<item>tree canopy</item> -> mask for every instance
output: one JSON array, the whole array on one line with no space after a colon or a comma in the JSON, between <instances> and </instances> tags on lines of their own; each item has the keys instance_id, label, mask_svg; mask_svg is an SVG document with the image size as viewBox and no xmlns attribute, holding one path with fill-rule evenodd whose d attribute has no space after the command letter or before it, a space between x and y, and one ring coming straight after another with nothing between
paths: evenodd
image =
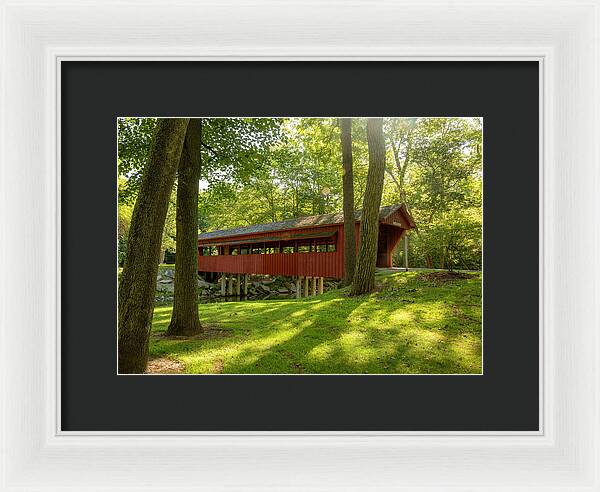
<instances>
[{"instance_id":1,"label":"tree canopy","mask_svg":"<svg viewBox=\"0 0 600 492\"><path fill-rule=\"evenodd\" d=\"M341 211L343 202L343 171L338 118L207 118L203 120L202 145L202 173L200 183L198 229L205 231L283 220L295 217ZM386 154L386 168L382 205L405 202L419 229L410 235L409 254L411 266L481 269L482 227L482 123L480 118L383 118ZM119 203L125 205L124 210L135 201L156 123L153 118L119 118ZM363 201L368 165L366 118L352 118L352 146L355 208L359 210ZM163 249L175 249L173 193L163 236ZM397 248L393 259L398 266L402 264L403 248Z\"/></svg>"}]
</instances>

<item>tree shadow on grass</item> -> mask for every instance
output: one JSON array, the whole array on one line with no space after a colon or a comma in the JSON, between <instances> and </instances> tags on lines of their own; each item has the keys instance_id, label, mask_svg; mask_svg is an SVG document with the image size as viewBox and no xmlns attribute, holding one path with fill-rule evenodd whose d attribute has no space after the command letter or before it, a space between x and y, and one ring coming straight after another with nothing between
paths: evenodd
<instances>
[{"instance_id":1,"label":"tree shadow on grass","mask_svg":"<svg viewBox=\"0 0 600 492\"><path fill-rule=\"evenodd\" d=\"M204 305L200 306L200 314L224 329L231 330L233 336L222 340L176 340L152 342L152 355L166 354L184 360L189 372L200 373L220 372L227 373L295 373L318 374L361 373L378 374L401 373L419 374L456 373L481 373L481 322L475 315L477 304L473 304L471 312L461 304L469 293L450 290L404 292L401 288L395 297L379 299L378 294L354 298L328 296L294 301L272 301L237 303L227 303L226 307L211 307L209 313ZM166 329L170 316L170 310L160 310L155 315L155 329Z\"/></svg>"},{"instance_id":2,"label":"tree shadow on grass","mask_svg":"<svg viewBox=\"0 0 600 492\"><path fill-rule=\"evenodd\" d=\"M361 311L373 300L367 299L351 305L347 304L329 309L327 303L316 303L307 309L303 316L302 326L286 339L269 344L243 347L226 361L223 372L242 373L313 373L317 374L358 373L477 373L481 370L476 360L478 355L471 352L465 360L455 349L456 344L462 341L463 333L452 328L445 318L433 321L426 320L421 312L411 312L402 327L388 323L390 319L398 310L398 306L390 303L377 303L377 317L382 325L377 326L367 323L368 315L372 310ZM338 319L346 320L345 324L331 322L332 311Z\"/></svg>"}]
</instances>

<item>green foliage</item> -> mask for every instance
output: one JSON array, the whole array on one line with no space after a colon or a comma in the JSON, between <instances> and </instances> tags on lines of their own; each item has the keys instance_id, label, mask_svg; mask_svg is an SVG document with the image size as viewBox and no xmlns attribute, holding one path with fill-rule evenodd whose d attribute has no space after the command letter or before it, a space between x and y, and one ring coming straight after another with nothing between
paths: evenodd
<instances>
[{"instance_id":1,"label":"green foliage","mask_svg":"<svg viewBox=\"0 0 600 492\"><path fill-rule=\"evenodd\" d=\"M222 182L239 183L246 183L259 172L265 169L265 161L269 155L270 146L279 141L281 137L280 126L282 120L275 118L202 118L202 177L210 183Z\"/></svg>"},{"instance_id":2,"label":"green foliage","mask_svg":"<svg viewBox=\"0 0 600 492\"><path fill-rule=\"evenodd\" d=\"M410 248L409 257L411 266L433 266L450 270L456 269L471 270L481 269L482 242L481 216L476 208L462 210L455 209L436 216L431 223L421 229L420 234L411 234L409 242ZM403 265L403 248L398 248L396 252L396 264Z\"/></svg>"},{"instance_id":3,"label":"green foliage","mask_svg":"<svg viewBox=\"0 0 600 492\"><path fill-rule=\"evenodd\" d=\"M127 249L127 241L133 210L133 206L126 203L120 203L118 207L117 237L118 253L118 262L119 266L123 265ZM120 178L118 183L119 189L119 195L123 187L126 186L126 180Z\"/></svg>"},{"instance_id":4,"label":"green foliage","mask_svg":"<svg viewBox=\"0 0 600 492\"><path fill-rule=\"evenodd\" d=\"M205 118L202 131L202 183L199 201L199 231L206 231L288 219L295 217L342 211L342 175L340 135L337 118ZM419 230L410 232L409 250L410 266L481 269L482 185L482 121L477 118L385 118L384 122L387 150L383 205L405 202L416 221ZM140 177L151 142L156 120L145 118L119 118L119 174L124 181L119 190L119 204L132 204L136 197ZM361 209L368 168L368 151L365 119L354 118L352 123L355 207ZM171 204L163 238L163 249L175 249L175 211ZM395 264L402 265L403 248L399 247L394 255Z\"/></svg>"},{"instance_id":5,"label":"green foliage","mask_svg":"<svg viewBox=\"0 0 600 492\"><path fill-rule=\"evenodd\" d=\"M118 204L118 217L117 240L118 250L118 264L122 267L127 251L127 242L133 211L133 205L126 200ZM176 217L176 189L174 189L171 195L161 242L161 252L168 250L175 251ZM119 181L119 197L122 194L127 195L127 191L128 181L120 176Z\"/></svg>"},{"instance_id":6,"label":"green foliage","mask_svg":"<svg viewBox=\"0 0 600 492\"><path fill-rule=\"evenodd\" d=\"M281 138L280 128L281 120L276 118L202 118L202 177L210 182L246 183L257 171L263 169L269 147ZM137 118L127 117L118 119L118 175L127 179L127 184L119 195L120 203L134 201L139 189L141 177L152 142L156 122L156 118Z\"/></svg>"},{"instance_id":7,"label":"green foliage","mask_svg":"<svg viewBox=\"0 0 600 492\"><path fill-rule=\"evenodd\" d=\"M423 267L480 269L482 245L482 128L480 119L454 118L419 118L388 124L390 147L387 172L390 179L383 198L385 203L405 201L418 226L418 230L410 233L409 265ZM399 247L394 256L396 264L403 265L403 250Z\"/></svg>"},{"instance_id":8,"label":"green foliage","mask_svg":"<svg viewBox=\"0 0 600 492\"><path fill-rule=\"evenodd\" d=\"M410 189L407 194L413 208L427 211L430 216L443 213L456 206L469 207L480 206L481 199L476 185L481 176L481 155L478 150L481 144L481 131L470 126L467 120L458 118L423 119L419 124L418 131L411 159L417 164L412 167Z\"/></svg>"},{"instance_id":9,"label":"green foliage","mask_svg":"<svg viewBox=\"0 0 600 492\"><path fill-rule=\"evenodd\" d=\"M165 221L165 224L161 241L161 260L162 262L164 252L168 250L172 252L176 252L176 185L170 195L169 204Z\"/></svg>"},{"instance_id":10,"label":"green foliage","mask_svg":"<svg viewBox=\"0 0 600 492\"><path fill-rule=\"evenodd\" d=\"M347 297L347 289L331 291L315 298L202 304L199 310L202 323L213 328L216 335L190 339L165 339L161 337L169 323L171 307L155 307L150 348L150 357L165 357L182 361L187 373L300 373L323 374L331 373L406 374L481 374L481 280L479 274L462 279L438 282L429 280L421 274L411 272L377 277L381 289L374 294L353 298Z\"/></svg>"},{"instance_id":11,"label":"green foliage","mask_svg":"<svg viewBox=\"0 0 600 492\"><path fill-rule=\"evenodd\" d=\"M261 166L254 168L252 175L247 175L245 180L227 179L211 180L208 189L201 193L199 208L202 224L208 229L222 228L266 222L274 222L294 217L326 213L341 210L342 186L339 165L341 154L339 139L339 130L336 119L310 118L306 119L281 119L281 139L263 153Z\"/></svg>"},{"instance_id":12,"label":"green foliage","mask_svg":"<svg viewBox=\"0 0 600 492\"><path fill-rule=\"evenodd\" d=\"M236 201L231 192L255 184L259 192L264 180L256 177L266 174L270 157L269 148L283 137L280 130L281 120L269 118L202 118L202 178L209 183L209 192L210 202L205 209L200 208L199 227L209 227L208 214L215 209L223 210L222 200ZM139 190L141 177L152 142L156 120L151 118L118 118L118 171L122 184L119 188L119 207L133 204ZM174 188L171 197L162 239L162 250L176 251L175 234L176 225L175 218L176 192ZM234 216L225 214L231 221Z\"/></svg>"},{"instance_id":13,"label":"green foliage","mask_svg":"<svg viewBox=\"0 0 600 492\"><path fill-rule=\"evenodd\" d=\"M119 203L134 204L139 188L143 170L150 150L156 126L156 118L135 118L127 117L117 119L118 127L118 173L120 178L126 178L124 185L119 187Z\"/></svg>"}]
</instances>

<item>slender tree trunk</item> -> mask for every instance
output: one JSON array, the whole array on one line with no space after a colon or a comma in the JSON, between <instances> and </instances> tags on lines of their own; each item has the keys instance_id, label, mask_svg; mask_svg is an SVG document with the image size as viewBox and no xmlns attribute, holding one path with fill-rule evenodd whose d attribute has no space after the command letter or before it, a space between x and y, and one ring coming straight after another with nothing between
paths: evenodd
<instances>
[{"instance_id":1,"label":"slender tree trunk","mask_svg":"<svg viewBox=\"0 0 600 492\"><path fill-rule=\"evenodd\" d=\"M343 201L344 223L344 285L351 285L354 276L356 261L356 237L354 213L353 165L352 149L351 118L340 118L343 173Z\"/></svg>"},{"instance_id":2,"label":"slender tree trunk","mask_svg":"<svg viewBox=\"0 0 600 492\"><path fill-rule=\"evenodd\" d=\"M174 118L159 120L137 200L134 207L128 239L128 250L119 284L118 299L118 373L143 373L146 368L148 356L148 346L153 310L162 234L168 207L168 203L181 153L189 119Z\"/></svg>"},{"instance_id":3,"label":"slender tree trunk","mask_svg":"<svg viewBox=\"0 0 600 492\"><path fill-rule=\"evenodd\" d=\"M201 149L202 119L190 119L178 168L177 187L176 233L176 246L174 290L174 302L171 320L166 334L170 336L186 336L196 334L202 331L198 311L197 277L198 265L198 204L199 184L201 168Z\"/></svg>"},{"instance_id":4,"label":"slender tree trunk","mask_svg":"<svg viewBox=\"0 0 600 492\"><path fill-rule=\"evenodd\" d=\"M367 135L369 155L369 166L364 196L360 232L360 242L355 274L351 291L351 295L359 295L372 291L375 286L375 272L377 257L377 247L379 227L379 212L382 194L385 168L385 145L383 131L383 118L369 118L367 124Z\"/></svg>"}]
</instances>

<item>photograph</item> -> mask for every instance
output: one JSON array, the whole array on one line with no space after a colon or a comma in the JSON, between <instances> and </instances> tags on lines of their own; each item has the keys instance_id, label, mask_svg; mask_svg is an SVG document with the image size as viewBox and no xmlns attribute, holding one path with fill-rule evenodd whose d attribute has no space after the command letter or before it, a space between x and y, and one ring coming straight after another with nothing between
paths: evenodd
<instances>
[{"instance_id":1,"label":"photograph","mask_svg":"<svg viewBox=\"0 0 600 492\"><path fill-rule=\"evenodd\" d=\"M147 117L125 116L117 118L117 179L118 215L115 251L118 316L118 375L484 375L482 307L483 195L483 118L478 116L383 117Z\"/></svg>"}]
</instances>

